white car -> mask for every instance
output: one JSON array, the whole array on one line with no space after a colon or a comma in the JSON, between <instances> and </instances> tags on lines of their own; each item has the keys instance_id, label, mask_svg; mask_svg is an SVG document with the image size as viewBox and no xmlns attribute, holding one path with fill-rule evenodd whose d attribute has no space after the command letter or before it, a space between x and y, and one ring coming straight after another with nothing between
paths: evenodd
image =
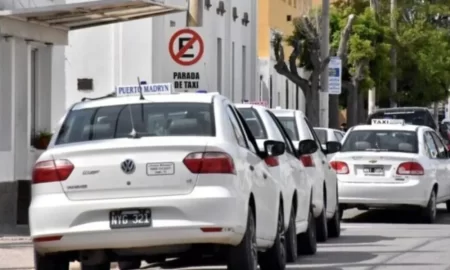
<instances>
[{"instance_id":1,"label":"white car","mask_svg":"<svg viewBox=\"0 0 450 270\"><path fill-rule=\"evenodd\" d=\"M436 215L436 203L447 202L448 209L450 209L450 183L447 178L450 171L449 153L442 140L434 130L428 127L404 124L404 120L372 119L373 124L356 126L350 129L344 139L342 149L332 159L331 164L338 174L339 186L339 200L341 204L341 210L356 207L364 209L375 208L399 208L404 207L420 209L425 222L434 222Z\"/></svg>"},{"instance_id":2,"label":"white car","mask_svg":"<svg viewBox=\"0 0 450 270\"><path fill-rule=\"evenodd\" d=\"M284 154L279 156L273 163L268 162L269 168L272 175L280 180L284 201L284 213L286 221L286 228L288 228L286 235L287 251L287 256L288 262L296 262L298 252L304 254L314 254L316 251L316 238L314 217L312 211L312 180L306 176L304 167L298 158L298 155L293 144L286 131L280 122L268 108L262 106L247 104L237 104L236 106L245 119L260 149L264 149L264 143L268 140L284 141L286 145L286 150ZM299 234L298 241L296 235Z\"/></svg>"},{"instance_id":3,"label":"white car","mask_svg":"<svg viewBox=\"0 0 450 270\"><path fill-rule=\"evenodd\" d=\"M340 237L340 216L337 185L337 175L328 163L327 155L339 151L341 145L337 142L326 142L327 149L323 149L319 140L308 120L302 112L297 110L281 109L273 109L271 110L280 121L286 129L298 150L307 175L314 181L313 192L313 211L316 218L317 239L321 242L326 241L328 237ZM312 145L316 145L315 149L310 148Z\"/></svg>"},{"instance_id":4,"label":"white car","mask_svg":"<svg viewBox=\"0 0 450 270\"><path fill-rule=\"evenodd\" d=\"M202 252L226 252L228 269L256 270L259 264L265 270L283 270L286 264L284 239L283 202L280 186L270 173L264 159L282 155L285 150L285 142L269 141L265 143L265 151L259 151L245 121L228 99L218 94L181 94L161 93L163 86L151 85L144 92L159 91L159 95L111 97L77 103L69 111L52 139L49 149L37 160L33 171L32 200L29 210L30 231L34 243L36 270L69 269L69 261L80 260L83 269L109 269L111 261L131 262L126 268L139 268L141 259L159 255L177 257L199 248ZM137 87L118 87L117 93L133 93Z\"/></svg>"},{"instance_id":5,"label":"white car","mask_svg":"<svg viewBox=\"0 0 450 270\"><path fill-rule=\"evenodd\" d=\"M319 139L321 143L323 148L326 148L326 142L332 141L337 142L341 142L344 136L345 136L345 132L335 129L318 127L314 127L314 130Z\"/></svg>"}]
</instances>

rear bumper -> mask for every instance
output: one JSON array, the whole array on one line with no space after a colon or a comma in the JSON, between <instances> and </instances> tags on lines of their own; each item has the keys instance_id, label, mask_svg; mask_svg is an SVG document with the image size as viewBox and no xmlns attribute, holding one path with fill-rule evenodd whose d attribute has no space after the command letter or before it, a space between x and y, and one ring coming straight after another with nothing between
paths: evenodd
<instances>
[{"instance_id":1,"label":"rear bumper","mask_svg":"<svg viewBox=\"0 0 450 270\"><path fill-rule=\"evenodd\" d=\"M339 189L339 202L342 204L371 206L376 207L408 205L425 207L428 202L431 190L431 185L429 181L416 179L411 179L403 183L351 183L339 181L338 183Z\"/></svg>"},{"instance_id":2,"label":"rear bumper","mask_svg":"<svg viewBox=\"0 0 450 270\"><path fill-rule=\"evenodd\" d=\"M34 197L29 209L31 237L62 236L59 241L35 242L35 248L41 253L64 251L96 249L116 249L209 243L235 245L240 242L245 231L247 216L247 203L243 203L225 189L221 187L196 188L190 195L145 198L117 199L81 201L71 201L63 194L42 195ZM128 209L133 208L150 208L152 212L152 226L143 228L111 229L109 222L109 214L111 210ZM204 232L200 229L209 227L224 228L219 232Z\"/></svg>"}]
</instances>

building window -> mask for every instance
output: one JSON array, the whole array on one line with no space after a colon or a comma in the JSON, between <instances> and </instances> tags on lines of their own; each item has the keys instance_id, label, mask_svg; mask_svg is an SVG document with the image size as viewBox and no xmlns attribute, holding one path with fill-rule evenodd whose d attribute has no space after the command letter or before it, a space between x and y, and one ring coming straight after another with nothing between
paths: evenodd
<instances>
[{"instance_id":1,"label":"building window","mask_svg":"<svg viewBox=\"0 0 450 270\"><path fill-rule=\"evenodd\" d=\"M246 45L242 46L242 99L245 100L246 98L246 82L247 78L246 73L247 62L246 55Z\"/></svg>"},{"instance_id":2,"label":"building window","mask_svg":"<svg viewBox=\"0 0 450 270\"><path fill-rule=\"evenodd\" d=\"M234 103L235 101L235 42L232 42L232 57L231 62L232 67L231 74L231 99Z\"/></svg>"},{"instance_id":3,"label":"building window","mask_svg":"<svg viewBox=\"0 0 450 270\"><path fill-rule=\"evenodd\" d=\"M223 39L219 38L217 40L217 91L220 93L222 93L222 40Z\"/></svg>"},{"instance_id":4,"label":"building window","mask_svg":"<svg viewBox=\"0 0 450 270\"><path fill-rule=\"evenodd\" d=\"M30 64L30 124L31 144L34 144L35 137L38 135L37 125L38 119L38 98L37 100L38 95L37 90L38 92L38 84L37 80L38 72L38 49L35 48L31 49Z\"/></svg>"}]
</instances>

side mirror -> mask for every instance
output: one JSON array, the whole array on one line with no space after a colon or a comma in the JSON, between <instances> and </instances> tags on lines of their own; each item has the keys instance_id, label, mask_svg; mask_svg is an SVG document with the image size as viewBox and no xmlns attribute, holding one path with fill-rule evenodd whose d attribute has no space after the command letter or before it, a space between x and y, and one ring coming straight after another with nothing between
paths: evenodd
<instances>
[{"instance_id":1,"label":"side mirror","mask_svg":"<svg viewBox=\"0 0 450 270\"><path fill-rule=\"evenodd\" d=\"M308 140L303 140L299 142L299 147L298 149L300 156L303 155L312 154L316 152L319 148L319 147L315 141L314 140L306 139Z\"/></svg>"},{"instance_id":2,"label":"side mirror","mask_svg":"<svg viewBox=\"0 0 450 270\"><path fill-rule=\"evenodd\" d=\"M341 143L339 142L331 141L326 143L326 153L328 154L332 154L340 151L342 147Z\"/></svg>"},{"instance_id":3,"label":"side mirror","mask_svg":"<svg viewBox=\"0 0 450 270\"><path fill-rule=\"evenodd\" d=\"M264 149L267 155L267 156L271 156L273 157L282 155L285 151L285 143L283 142L271 140L266 140L264 143Z\"/></svg>"}]
</instances>

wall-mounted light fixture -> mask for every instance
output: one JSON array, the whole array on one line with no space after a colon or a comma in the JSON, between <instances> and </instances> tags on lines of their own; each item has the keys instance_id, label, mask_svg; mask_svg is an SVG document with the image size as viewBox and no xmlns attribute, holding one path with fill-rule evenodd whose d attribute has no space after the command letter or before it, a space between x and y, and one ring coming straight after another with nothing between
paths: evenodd
<instances>
[{"instance_id":1,"label":"wall-mounted light fixture","mask_svg":"<svg viewBox=\"0 0 450 270\"><path fill-rule=\"evenodd\" d=\"M212 7L211 0L204 0L204 4L207 10L211 9L209 8Z\"/></svg>"},{"instance_id":2,"label":"wall-mounted light fixture","mask_svg":"<svg viewBox=\"0 0 450 270\"><path fill-rule=\"evenodd\" d=\"M232 15L233 17L233 21L237 21L236 20L239 16L238 17L238 12L237 7L233 7Z\"/></svg>"},{"instance_id":3,"label":"wall-mounted light fixture","mask_svg":"<svg viewBox=\"0 0 450 270\"><path fill-rule=\"evenodd\" d=\"M224 1L219 1L219 3L217 9L216 8L217 14L218 14L222 16L224 16L222 15L226 12L225 7Z\"/></svg>"},{"instance_id":4,"label":"wall-mounted light fixture","mask_svg":"<svg viewBox=\"0 0 450 270\"><path fill-rule=\"evenodd\" d=\"M250 21L249 22L249 17L248 12L244 12L242 20L242 24L245 26L247 26Z\"/></svg>"}]
</instances>

